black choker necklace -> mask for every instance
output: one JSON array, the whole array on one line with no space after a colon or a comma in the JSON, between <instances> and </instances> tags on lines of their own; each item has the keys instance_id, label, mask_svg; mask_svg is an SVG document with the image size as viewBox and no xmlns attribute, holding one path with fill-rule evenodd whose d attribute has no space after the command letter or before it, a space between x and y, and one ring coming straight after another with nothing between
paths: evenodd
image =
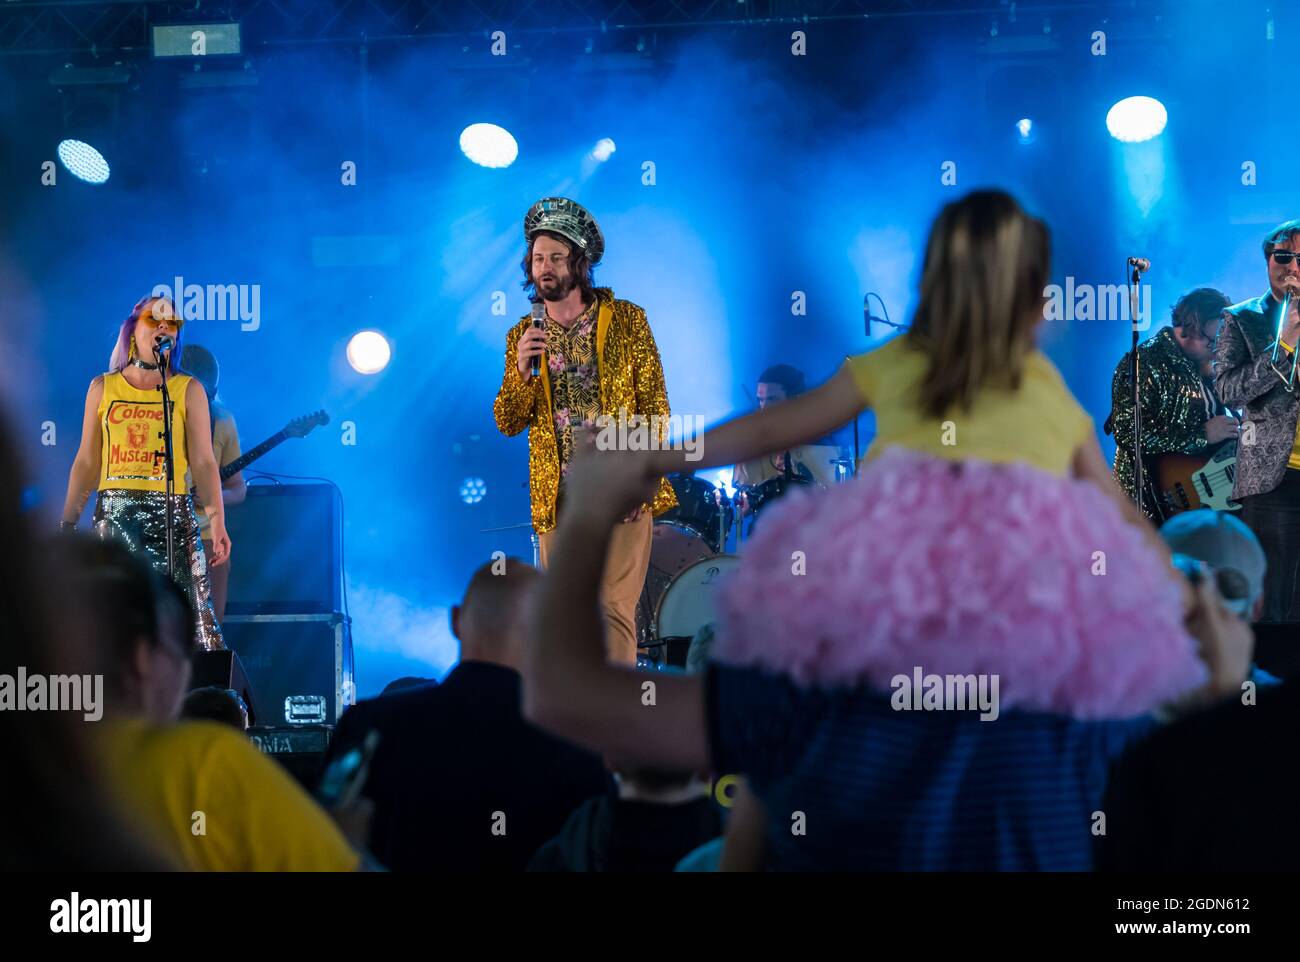
<instances>
[{"instance_id":1,"label":"black choker necklace","mask_svg":"<svg viewBox=\"0 0 1300 962\"><path fill-rule=\"evenodd\" d=\"M132 358L129 362L131 365L148 371L158 371L159 365L145 362L137 358Z\"/></svg>"}]
</instances>

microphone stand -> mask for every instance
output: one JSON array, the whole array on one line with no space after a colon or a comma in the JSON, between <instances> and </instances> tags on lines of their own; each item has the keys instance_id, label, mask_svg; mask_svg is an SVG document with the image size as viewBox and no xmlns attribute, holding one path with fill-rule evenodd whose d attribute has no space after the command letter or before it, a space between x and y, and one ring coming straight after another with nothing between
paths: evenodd
<instances>
[{"instance_id":1,"label":"microphone stand","mask_svg":"<svg viewBox=\"0 0 1300 962\"><path fill-rule=\"evenodd\" d=\"M1142 414L1140 390L1139 331L1139 286L1141 270L1138 265L1132 263L1132 270L1128 279L1130 306L1131 338L1131 350L1130 373L1132 381L1133 395L1132 399L1134 432L1132 448L1134 465L1134 495L1137 508L1142 511L1142 494L1145 482L1142 455Z\"/></svg>"},{"instance_id":2,"label":"microphone stand","mask_svg":"<svg viewBox=\"0 0 1300 962\"><path fill-rule=\"evenodd\" d=\"M908 325L894 323L889 317L887 307L881 296L874 292L868 292L864 297L864 333L867 338L872 337L871 326L873 321L893 328L902 331L908 330ZM860 414L854 416L853 425L853 439L852 476L856 477L858 472L860 459L859 422ZM877 297L882 307L883 317L873 316L870 311L869 300L872 295Z\"/></svg>"},{"instance_id":3,"label":"microphone stand","mask_svg":"<svg viewBox=\"0 0 1300 962\"><path fill-rule=\"evenodd\" d=\"M165 351L160 354L155 348L155 357L158 363L161 377L160 389L162 396L163 430L165 482L166 514L165 524L167 568L169 578L175 579L174 554L174 523L173 500L175 483L174 472L172 418L173 403L168 390L167 373L170 351Z\"/></svg>"}]
</instances>

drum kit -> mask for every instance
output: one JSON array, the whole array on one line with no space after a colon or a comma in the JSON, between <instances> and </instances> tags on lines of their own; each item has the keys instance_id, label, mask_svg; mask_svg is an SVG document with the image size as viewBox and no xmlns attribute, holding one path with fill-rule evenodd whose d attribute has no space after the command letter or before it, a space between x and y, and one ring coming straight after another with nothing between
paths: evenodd
<instances>
[{"instance_id":1,"label":"drum kit","mask_svg":"<svg viewBox=\"0 0 1300 962\"><path fill-rule=\"evenodd\" d=\"M788 492L797 488L814 489L821 487L805 476L790 474L770 478L758 484L738 486L731 496L722 488L694 475L676 474L668 476L679 504L654 520L650 564L637 608L638 662L643 667L683 666L691 641L700 630L716 620L716 591L724 579L739 567L742 545L753 533L760 517ZM836 461L837 480L845 480L851 460Z\"/></svg>"},{"instance_id":2,"label":"drum kit","mask_svg":"<svg viewBox=\"0 0 1300 962\"><path fill-rule=\"evenodd\" d=\"M654 520L649 566L637 609L638 666L654 670L684 665L690 644L700 630L716 621L716 593L721 583L740 566L739 553L763 514L794 488L810 490L822 488L806 475L786 473L755 484L737 486L734 495L702 478L685 474L668 475L679 504ZM852 476L853 460L846 457L830 461L837 483L844 483ZM529 522L482 530L490 532L532 528ZM540 567L537 535L532 531L534 564Z\"/></svg>"}]
</instances>

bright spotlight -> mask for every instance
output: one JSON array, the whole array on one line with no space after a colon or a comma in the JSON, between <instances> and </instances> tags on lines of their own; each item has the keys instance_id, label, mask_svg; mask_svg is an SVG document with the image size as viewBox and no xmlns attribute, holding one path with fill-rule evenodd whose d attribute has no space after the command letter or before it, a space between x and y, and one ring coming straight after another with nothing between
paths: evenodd
<instances>
[{"instance_id":1,"label":"bright spotlight","mask_svg":"<svg viewBox=\"0 0 1300 962\"><path fill-rule=\"evenodd\" d=\"M391 357L391 348L386 338L377 331L366 330L356 333L349 341L346 352L348 361L356 372L367 375L377 373L386 367Z\"/></svg>"},{"instance_id":2,"label":"bright spotlight","mask_svg":"<svg viewBox=\"0 0 1300 962\"><path fill-rule=\"evenodd\" d=\"M506 130L498 125L487 123L475 123L462 130L459 140L460 148L467 158L476 164L490 168L504 168L513 163L518 154L518 146L514 137Z\"/></svg>"},{"instance_id":3,"label":"bright spotlight","mask_svg":"<svg viewBox=\"0 0 1300 962\"><path fill-rule=\"evenodd\" d=\"M598 162L605 162L616 150L616 146L613 140L609 138L602 138L594 147L591 154L592 158Z\"/></svg>"},{"instance_id":4,"label":"bright spotlight","mask_svg":"<svg viewBox=\"0 0 1300 962\"><path fill-rule=\"evenodd\" d=\"M1034 124L1032 120L1028 118L1022 118L1016 122L1016 128L1020 142L1026 144L1031 142L1035 139Z\"/></svg>"},{"instance_id":5,"label":"bright spotlight","mask_svg":"<svg viewBox=\"0 0 1300 962\"><path fill-rule=\"evenodd\" d=\"M729 497L734 496L736 490L732 487L733 467L727 467L708 471L700 472L697 476L719 488Z\"/></svg>"},{"instance_id":6,"label":"bright spotlight","mask_svg":"<svg viewBox=\"0 0 1300 962\"><path fill-rule=\"evenodd\" d=\"M78 140L66 139L59 143L57 150L58 157L65 168L76 177L91 184L104 184L110 177L110 167L101 153L89 144Z\"/></svg>"},{"instance_id":7,"label":"bright spotlight","mask_svg":"<svg viewBox=\"0 0 1300 962\"><path fill-rule=\"evenodd\" d=\"M1124 143L1137 143L1149 140L1161 134L1167 124L1167 111L1163 104L1156 99L1144 96L1134 96L1120 100L1111 107L1106 116L1106 126L1112 137Z\"/></svg>"},{"instance_id":8,"label":"bright spotlight","mask_svg":"<svg viewBox=\"0 0 1300 962\"><path fill-rule=\"evenodd\" d=\"M459 493L462 501L467 504L475 504L483 500L486 494L486 485L483 479L476 477L469 477L464 480L460 486Z\"/></svg>"}]
</instances>

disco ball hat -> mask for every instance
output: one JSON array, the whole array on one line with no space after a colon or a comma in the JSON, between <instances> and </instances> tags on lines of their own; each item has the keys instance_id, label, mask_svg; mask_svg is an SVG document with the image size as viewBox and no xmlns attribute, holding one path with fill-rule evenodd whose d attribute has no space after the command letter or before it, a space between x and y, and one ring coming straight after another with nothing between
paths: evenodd
<instances>
[{"instance_id":1,"label":"disco ball hat","mask_svg":"<svg viewBox=\"0 0 1300 962\"><path fill-rule=\"evenodd\" d=\"M593 266L599 262L603 256L605 244L603 235L591 213L571 199L551 196L538 201L528 212L524 220L524 233L526 241L530 243L538 231L552 231L575 244L584 251Z\"/></svg>"}]
</instances>

